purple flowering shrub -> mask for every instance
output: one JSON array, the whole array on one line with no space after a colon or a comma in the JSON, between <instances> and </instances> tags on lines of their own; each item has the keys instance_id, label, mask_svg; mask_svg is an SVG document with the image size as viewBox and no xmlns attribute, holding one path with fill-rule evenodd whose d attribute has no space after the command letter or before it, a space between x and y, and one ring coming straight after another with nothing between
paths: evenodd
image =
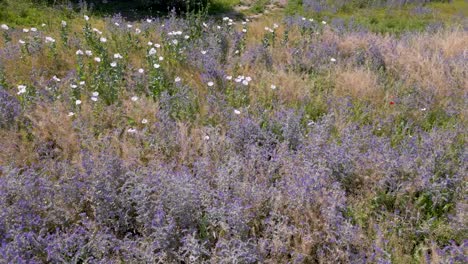
<instances>
[{"instance_id":1,"label":"purple flowering shrub","mask_svg":"<svg viewBox=\"0 0 468 264\"><path fill-rule=\"evenodd\" d=\"M0 40L5 86L0 89L0 262L11 263L465 263L467 250L466 191L466 88L465 29L453 28L404 33L400 36L375 34L343 20L323 23L297 16L272 24L267 20L251 21L184 19L173 16L130 22L119 16L107 18L101 24L86 17L73 20L77 29L67 28L67 22L57 25L68 41L55 41L56 28L28 31L7 28L13 40ZM312 8L319 9L330 1L303 1Z\"/></svg>"}]
</instances>

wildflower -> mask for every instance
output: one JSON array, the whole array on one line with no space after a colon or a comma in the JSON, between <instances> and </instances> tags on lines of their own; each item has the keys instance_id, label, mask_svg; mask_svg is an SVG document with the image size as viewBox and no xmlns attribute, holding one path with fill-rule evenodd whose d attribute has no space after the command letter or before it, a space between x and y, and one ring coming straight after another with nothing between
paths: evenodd
<instances>
[{"instance_id":1,"label":"wildflower","mask_svg":"<svg viewBox=\"0 0 468 264\"><path fill-rule=\"evenodd\" d=\"M135 29L136 34L140 34L141 32L142 31L138 28Z\"/></svg>"},{"instance_id":2,"label":"wildflower","mask_svg":"<svg viewBox=\"0 0 468 264\"><path fill-rule=\"evenodd\" d=\"M204 27L208 27L208 25L207 24L203 22L202 24Z\"/></svg>"},{"instance_id":3,"label":"wildflower","mask_svg":"<svg viewBox=\"0 0 468 264\"><path fill-rule=\"evenodd\" d=\"M131 128L127 130L127 132L132 133L136 133L137 130L133 128Z\"/></svg>"},{"instance_id":4,"label":"wildflower","mask_svg":"<svg viewBox=\"0 0 468 264\"><path fill-rule=\"evenodd\" d=\"M120 26L120 24L116 22L113 24L118 27Z\"/></svg>"},{"instance_id":5,"label":"wildflower","mask_svg":"<svg viewBox=\"0 0 468 264\"><path fill-rule=\"evenodd\" d=\"M62 80L60 79L56 76L54 75L52 78L54 81L59 82Z\"/></svg>"},{"instance_id":6,"label":"wildflower","mask_svg":"<svg viewBox=\"0 0 468 264\"><path fill-rule=\"evenodd\" d=\"M156 50L155 48L151 48L149 52L149 56L151 56L155 55L157 51Z\"/></svg>"},{"instance_id":7,"label":"wildflower","mask_svg":"<svg viewBox=\"0 0 468 264\"><path fill-rule=\"evenodd\" d=\"M161 45L156 43L155 45L154 43L154 47L159 48L161 47Z\"/></svg>"},{"instance_id":8,"label":"wildflower","mask_svg":"<svg viewBox=\"0 0 468 264\"><path fill-rule=\"evenodd\" d=\"M184 39L188 40L190 37L191 36L186 35L185 34Z\"/></svg>"},{"instance_id":9,"label":"wildflower","mask_svg":"<svg viewBox=\"0 0 468 264\"><path fill-rule=\"evenodd\" d=\"M84 19L87 21L89 21L89 16L85 15L84 14Z\"/></svg>"},{"instance_id":10,"label":"wildflower","mask_svg":"<svg viewBox=\"0 0 468 264\"><path fill-rule=\"evenodd\" d=\"M326 25L328 23L325 21L320 22L324 25Z\"/></svg>"},{"instance_id":11,"label":"wildflower","mask_svg":"<svg viewBox=\"0 0 468 264\"><path fill-rule=\"evenodd\" d=\"M9 28L6 24L2 24L0 27L4 30L9 30Z\"/></svg>"},{"instance_id":12,"label":"wildflower","mask_svg":"<svg viewBox=\"0 0 468 264\"><path fill-rule=\"evenodd\" d=\"M242 28L242 32L246 33L247 31L248 30L244 28L243 30Z\"/></svg>"},{"instance_id":13,"label":"wildflower","mask_svg":"<svg viewBox=\"0 0 468 264\"><path fill-rule=\"evenodd\" d=\"M335 58L331 58L330 61L332 62L336 62L336 59Z\"/></svg>"},{"instance_id":14,"label":"wildflower","mask_svg":"<svg viewBox=\"0 0 468 264\"><path fill-rule=\"evenodd\" d=\"M152 66L156 69L160 68L160 65L159 64L155 64Z\"/></svg>"},{"instance_id":15,"label":"wildflower","mask_svg":"<svg viewBox=\"0 0 468 264\"><path fill-rule=\"evenodd\" d=\"M152 46L153 44L154 43L150 41L146 44L149 46Z\"/></svg>"},{"instance_id":16,"label":"wildflower","mask_svg":"<svg viewBox=\"0 0 468 264\"><path fill-rule=\"evenodd\" d=\"M97 57L95 57L94 60L95 61L99 63L100 61L101 63L101 58Z\"/></svg>"},{"instance_id":17,"label":"wildflower","mask_svg":"<svg viewBox=\"0 0 468 264\"><path fill-rule=\"evenodd\" d=\"M225 17L224 16L223 21L228 21L229 19L229 17Z\"/></svg>"},{"instance_id":18,"label":"wildflower","mask_svg":"<svg viewBox=\"0 0 468 264\"><path fill-rule=\"evenodd\" d=\"M163 61L164 59L164 57L160 56L159 59L159 61Z\"/></svg>"},{"instance_id":19,"label":"wildflower","mask_svg":"<svg viewBox=\"0 0 468 264\"><path fill-rule=\"evenodd\" d=\"M113 69L114 68L117 66L117 62L113 61L115 62L111 62L110 65Z\"/></svg>"},{"instance_id":20,"label":"wildflower","mask_svg":"<svg viewBox=\"0 0 468 264\"><path fill-rule=\"evenodd\" d=\"M69 86L73 89L77 88L78 86L76 84L72 84Z\"/></svg>"},{"instance_id":21,"label":"wildflower","mask_svg":"<svg viewBox=\"0 0 468 264\"><path fill-rule=\"evenodd\" d=\"M428 110L426 109L428 108L422 108L419 110L424 111Z\"/></svg>"},{"instance_id":22,"label":"wildflower","mask_svg":"<svg viewBox=\"0 0 468 264\"><path fill-rule=\"evenodd\" d=\"M26 93L26 86L24 85L18 85L18 93L16 94L20 95L24 93Z\"/></svg>"},{"instance_id":23,"label":"wildflower","mask_svg":"<svg viewBox=\"0 0 468 264\"><path fill-rule=\"evenodd\" d=\"M76 114L73 112L69 112L68 115L68 117L74 116Z\"/></svg>"},{"instance_id":24,"label":"wildflower","mask_svg":"<svg viewBox=\"0 0 468 264\"><path fill-rule=\"evenodd\" d=\"M206 135L202 138L207 141L211 138L207 135Z\"/></svg>"},{"instance_id":25,"label":"wildflower","mask_svg":"<svg viewBox=\"0 0 468 264\"><path fill-rule=\"evenodd\" d=\"M123 57L121 54L117 53L115 55L114 53L114 58L117 59L122 59Z\"/></svg>"},{"instance_id":26,"label":"wildflower","mask_svg":"<svg viewBox=\"0 0 468 264\"><path fill-rule=\"evenodd\" d=\"M98 97L99 96L99 92L96 91L92 93L93 98L94 97Z\"/></svg>"},{"instance_id":27,"label":"wildflower","mask_svg":"<svg viewBox=\"0 0 468 264\"><path fill-rule=\"evenodd\" d=\"M29 29L25 28L23 28L23 32L26 33L30 32L29 31Z\"/></svg>"},{"instance_id":28,"label":"wildflower","mask_svg":"<svg viewBox=\"0 0 468 264\"><path fill-rule=\"evenodd\" d=\"M61 23L62 28L63 27L66 27L67 26L67 22L62 20Z\"/></svg>"},{"instance_id":29,"label":"wildflower","mask_svg":"<svg viewBox=\"0 0 468 264\"><path fill-rule=\"evenodd\" d=\"M18 42L23 45L26 43L25 41L20 39Z\"/></svg>"},{"instance_id":30,"label":"wildflower","mask_svg":"<svg viewBox=\"0 0 468 264\"><path fill-rule=\"evenodd\" d=\"M396 103L394 101L389 101L391 102L388 104L393 105Z\"/></svg>"},{"instance_id":31,"label":"wildflower","mask_svg":"<svg viewBox=\"0 0 468 264\"><path fill-rule=\"evenodd\" d=\"M101 37L100 40L100 42L105 43L107 42L107 39L105 37Z\"/></svg>"},{"instance_id":32,"label":"wildflower","mask_svg":"<svg viewBox=\"0 0 468 264\"><path fill-rule=\"evenodd\" d=\"M234 112L236 115L240 115L241 113L239 110L235 109Z\"/></svg>"},{"instance_id":33,"label":"wildflower","mask_svg":"<svg viewBox=\"0 0 468 264\"><path fill-rule=\"evenodd\" d=\"M244 79L247 81L249 82L253 79L249 76Z\"/></svg>"},{"instance_id":34,"label":"wildflower","mask_svg":"<svg viewBox=\"0 0 468 264\"><path fill-rule=\"evenodd\" d=\"M127 28L132 28L133 26L131 24L127 24Z\"/></svg>"},{"instance_id":35,"label":"wildflower","mask_svg":"<svg viewBox=\"0 0 468 264\"><path fill-rule=\"evenodd\" d=\"M85 84L85 81L80 81L79 85L82 86L86 85Z\"/></svg>"},{"instance_id":36,"label":"wildflower","mask_svg":"<svg viewBox=\"0 0 468 264\"><path fill-rule=\"evenodd\" d=\"M100 35L102 35L102 32L96 28L92 28L94 29L92 30Z\"/></svg>"},{"instance_id":37,"label":"wildflower","mask_svg":"<svg viewBox=\"0 0 468 264\"><path fill-rule=\"evenodd\" d=\"M46 37L45 40L46 43L54 43L55 41L56 40L51 37Z\"/></svg>"},{"instance_id":38,"label":"wildflower","mask_svg":"<svg viewBox=\"0 0 468 264\"><path fill-rule=\"evenodd\" d=\"M232 80L233 77L231 76L226 76L227 81L228 80Z\"/></svg>"},{"instance_id":39,"label":"wildflower","mask_svg":"<svg viewBox=\"0 0 468 264\"><path fill-rule=\"evenodd\" d=\"M208 51L203 50L202 49L201 54L205 55L207 52Z\"/></svg>"},{"instance_id":40,"label":"wildflower","mask_svg":"<svg viewBox=\"0 0 468 264\"><path fill-rule=\"evenodd\" d=\"M279 25L275 23L273 25L274 30L275 29L279 28Z\"/></svg>"},{"instance_id":41,"label":"wildflower","mask_svg":"<svg viewBox=\"0 0 468 264\"><path fill-rule=\"evenodd\" d=\"M153 21L151 19L147 19L146 21L147 23L151 23Z\"/></svg>"},{"instance_id":42,"label":"wildflower","mask_svg":"<svg viewBox=\"0 0 468 264\"><path fill-rule=\"evenodd\" d=\"M134 102L138 101L139 98L137 96L133 96L132 98L131 96L131 100Z\"/></svg>"},{"instance_id":43,"label":"wildflower","mask_svg":"<svg viewBox=\"0 0 468 264\"><path fill-rule=\"evenodd\" d=\"M76 53L76 55L80 56L78 55L84 55L83 51L81 50L77 50Z\"/></svg>"},{"instance_id":44,"label":"wildflower","mask_svg":"<svg viewBox=\"0 0 468 264\"><path fill-rule=\"evenodd\" d=\"M211 81L206 84L210 87L214 86L214 82Z\"/></svg>"},{"instance_id":45,"label":"wildflower","mask_svg":"<svg viewBox=\"0 0 468 264\"><path fill-rule=\"evenodd\" d=\"M180 77L176 77L175 80L176 84L177 83L181 81L181 78Z\"/></svg>"},{"instance_id":46,"label":"wildflower","mask_svg":"<svg viewBox=\"0 0 468 264\"><path fill-rule=\"evenodd\" d=\"M178 43L178 41L179 40L176 39L172 40L172 43L175 45L179 44Z\"/></svg>"},{"instance_id":47,"label":"wildflower","mask_svg":"<svg viewBox=\"0 0 468 264\"><path fill-rule=\"evenodd\" d=\"M315 20L311 18L310 17L309 21L312 22Z\"/></svg>"},{"instance_id":48,"label":"wildflower","mask_svg":"<svg viewBox=\"0 0 468 264\"><path fill-rule=\"evenodd\" d=\"M76 100L75 103L77 105L81 105L82 101L80 100Z\"/></svg>"},{"instance_id":49,"label":"wildflower","mask_svg":"<svg viewBox=\"0 0 468 264\"><path fill-rule=\"evenodd\" d=\"M148 122L148 120L146 119L142 119L141 123L143 124L147 124Z\"/></svg>"},{"instance_id":50,"label":"wildflower","mask_svg":"<svg viewBox=\"0 0 468 264\"><path fill-rule=\"evenodd\" d=\"M249 82L247 80L243 80L242 83L244 86L248 86L249 84Z\"/></svg>"},{"instance_id":51,"label":"wildflower","mask_svg":"<svg viewBox=\"0 0 468 264\"><path fill-rule=\"evenodd\" d=\"M93 97L95 96L91 97L91 100L95 102L99 101L98 100L98 97Z\"/></svg>"},{"instance_id":52,"label":"wildflower","mask_svg":"<svg viewBox=\"0 0 468 264\"><path fill-rule=\"evenodd\" d=\"M143 74L144 73L144 69L140 68L139 70L138 68L138 72L141 74Z\"/></svg>"},{"instance_id":53,"label":"wildflower","mask_svg":"<svg viewBox=\"0 0 468 264\"><path fill-rule=\"evenodd\" d=\"M93 55L92 51L88 50L86 50L85 53L87 56L92 56Z\"/></svg>"},{"instance_id":54,"label":"wildflower","mask_svg":"<svg viewBox=\"0 0 468 264\"><path fill-rule=\"evenodd\" d=\"M248 23L245 21L244 21L240 24L245 25Z\"/></svg>"},{"instance_id":55,"label":"wildflower","mask_svg":"<svg viewBox=\"0 0 468 264\"><path fill-rule=\"evenodd\" d=\"M307 19L304 17L300 18L304 21Z\"/></svg>"},{"instance_id":56,"label":"wildflower","mask_svg":"<svg viewBox=\"0 0 468 264\"><path fill-rule=\"evenodd\" d=\"M277 86L273 84L272 83L271 88L272 90L276 90L277 88Z\"/></svg>"}]
</instances>

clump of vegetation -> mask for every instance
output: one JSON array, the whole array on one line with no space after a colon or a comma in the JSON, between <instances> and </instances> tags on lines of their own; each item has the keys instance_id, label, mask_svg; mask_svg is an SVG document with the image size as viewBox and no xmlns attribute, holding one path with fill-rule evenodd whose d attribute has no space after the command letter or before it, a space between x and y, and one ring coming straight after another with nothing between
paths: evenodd
<instances>
[{"instance_id":1,"label":"clump of vegetation","mask_svg":"<svg viewBox=\"0 0 468 264\"><path fill-rule=\"evenodd\" d=\"M466 193L466 46L468 34L458 18L444 25L380 32L357 20L352 23L341 18L325 19L326 13L265 15L258 19L236 20L228 16L213 17L194 13L145 18L131 21L119 15L101 17L87 9L77 10L7 0L0 12L0 216L0 262L11 263L208 263L464 263L467 248ZM437 3L438 8L449 9L460 2L449 4ZM17 17L10 15L25 11L25 15Z\"/></svg>"}]
</instances>

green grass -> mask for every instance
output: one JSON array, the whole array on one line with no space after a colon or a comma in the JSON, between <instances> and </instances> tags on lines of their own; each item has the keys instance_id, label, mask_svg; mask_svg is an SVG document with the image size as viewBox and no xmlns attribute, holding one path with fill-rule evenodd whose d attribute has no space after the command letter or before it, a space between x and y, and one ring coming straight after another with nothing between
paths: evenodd
<instances>
[{"instance_id":1,"label":"green grass","mask_svg":"<svg viewBox=\"0 0 468 264\"><path fill-rule=\"evenodd\" d=\"M451 3L433 2L426 4L425 7L433 11L429 14L414 14L412 11L417 5L409 5L399 8L385 8L359 7L359 5L348 5L344 7L336 13L326 12L317 13L313 12L307 12L303 9L301 0L290 0L286 9L286 14L298 14L313 17L322 20L330 20L334 18L340 18L349 21L353 20L354 22L367 28L374 32L385 33L400 33L406 31L419 31L424 29L432 23L439 22L446 24L450 24L461 23L463 19L468 16L468 2L464 0L455 0Z\"/></svg>"}]
</instances>

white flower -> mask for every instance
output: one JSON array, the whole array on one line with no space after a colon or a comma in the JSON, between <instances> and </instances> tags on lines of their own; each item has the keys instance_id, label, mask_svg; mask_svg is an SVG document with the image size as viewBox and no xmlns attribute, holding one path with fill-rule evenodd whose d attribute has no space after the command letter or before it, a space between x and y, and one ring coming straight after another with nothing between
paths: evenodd
<instances>
[{"instance_id":1,"label":"white flower","mask_svg":"<svg viewBox=\"0 0 468 264\"><path fill-rule=\"evenodd\" d=\"M185 34L184 39L188 40L190 37L191 36L186 35Z\"/></svg>"},{"instance_id":2,"label":"white flower","mask_svg":"<svg viewBox=\"0 0 468 264\"><path fill-rule=\"evenodd\" d=\"M204 27L208 27L208 25L207 24L203 22L202 24Z\"/></svg>"},{"instance_id":3,"label":"white flower","mask_svg":"<svg viewBox=\"0 0 468 264\"><path fill-rule=\"evenodd\" d=\"M207 135L206 135L202 138L207 141L211 138Z\"/></svg>"},{"instance_id":4,"label":"white flower","mask_svg":"<svg viewBox=\"0 0 468 264\"><path fill-rule=\"evenodd\" d=\"M0 27L4 30L9 30L9 28L6 24L2 24Z\"/></svg>"},{"instance_id":5,"label":"white flower","mask_svg":"<svg viewBox=\"0 0 468 264\"><path fill-rule=\"evenodd\" d=\"M164 57L160 56L159 59L159 61L163 61L164 59Z\"/></svg>"},{"instance_id":6,"label":"white flower","mask_svg":"<svg viewBox=\"0 0 468 264\"><path fill-rule=\"evenodd\" d=\"M221 25L220 27L218 24L217 29L221 29Z\"/></svg>"},{"instance_id":7,"label":"white flower","mask_svg":"<svg viewBox=\"0 0 468 264\"><path fill-rule=\"evenodd\" d=\"M132 28L133 26L134 25L128 24L127 23L127 28Z\"/></svg>"},{"instance_id":8,"label":"white flower","mask_svg":"<svg viewBox=\"0 0 468 264\"><path fill-rule=\"evenodd\" d=\"M138 101L139 98L137 96L133 96L132 98L131 96L131 100L134 102Z\"/></svg>"},{"instance_id":9,"label":"white flower","mask_svg":"<svg viewBox=\"0 0 468 264\"><path fill-rule=\"evenodd\" d=\"M137 130L135 128L131 128L127 130L127 132L132 133L136 133Z\"/></svg>"},{"instance_id":10,"label":"white flower","mask_svg":"<svg viewBox=\"0 0 468 264\"><path fill-rule=\"evenodd\" d=\"M139 70L138 68L138 72L141 74L143 74L144 73L144 69L140 68Z\"/></svg>"},{"instance_id":11,"label":"white flower","mask_svg":"<svg viewBox=\"0 0 468 264\"><path fill-rule=\"evenodd\" d=\"M243 27L242 32L246 33L247 31L248 30L244 28Z\"/></svg>"},{"instance_id":12,"label":"white flower","mask_svg":"<svg viewBox=\"0 0 468 264\"><path fill-rule=\"evenodd\" d=\"M277 88L276 85L272 84L271 87L272 90L275 90Z\"/></svg>"},{"instance_id":13,"label":"white flower","mask_svg":"<svg viewBox=\"0 0 468 264\"><path fill-rule=\"evenodd\" d=\"M332 62L336 62L336 59L335 58L331 58L330 61Z\"/></svg>"},{"instance_id":14,"label":"white flower","mask_svg":"<svg viewBox=\"0 0 468 264\"><path fill-rule=\"evenodd\" d=\"M16 94L20 95L24 93L26 93L26 86L24 85L18 85L18 93Z\"/></svg>"},{"instance_id":15,"label":"white flower","mask_svg":"<svg viewBox=\"0 0 468 264\"><path fill-rule=\"evenodd\" d=\"M315 20L311 18L310 17L309 21L312 22Z\"/></svg>"},{"instance_id":16,"label":"white flower","mask_svg":"<svg viewBox=\"0 0 468 264\"><path fill-rule=\"evenodd\" d=\"M34 27L29 30L32 32L37 32L37 28L34 28ZM43 28L45 25L46 24L43 24Z\"/></svg>"},{"instance_id":17,"label":"white flower","mask_svg":"<svg viewBox=\"0 0 468 264\"><path fill-rule=\"evenodd\" d=\"M161 46L161 45L156 43L156 44L153 45L157 48L160 48Z\"/></svg>"},{"instance_id":18,"label":"white flower","mask_svg":"<svg viewBox=\"0 0 468 264\"><path fill-rule=\"evenodd\" d=\"M120 24L116 22L113 24L118 27L120 26Z\"/></svg>"},{"instance_id":19,"label":"white flower","mask_svg":"<svg viewBox=\"0 0 468 264\"><path fill-rule=\"evenodd\" d=\"M176 39L172 40L172 43L175 45L179 44L178 43L178 41L179 40Z\"/></svg>"},{"instance_id":20,"label":"white flower","mask_svg":"<svg viewBox=\"0 0 468 264\"><path fill-rule=\"evenodd\" d=\"M305 21L307 19L304 17L302 17L302 20Z\"/></svg>"},{"instance_id":21,"label":"white flower","mask_svg":"<svg viewBox=\"0 0 468 264\"><path fill-rule=\"evenodd\" d=\"M69 112L68 115L68 117L74 116L76 114L73 112Z\"/></svg>"},{"instance_id":22,"label":"white flower","mask_svg":"<svg viewBox=\"0 0 468 264\"><path fill-rule=\"evenodd\" d=\"M115 62L111 62L110 65L113 69L114 68L117 66L117 62L113 61Z\"/></svg>"},{"instance_id":23,"label":"white flower","mask_svg":"<svg viewBox=\"0 0 468 264\"><path fill-rule=\"evenodd\" d=\"M155 64L152 66L156 69L160 68L160 65L159 64Z\"/></svg>"},{"instance_id":24,"label":"white flower","mask_svg":"<svg viewBox=\"0 0 468 264\"><path fill-rule=\"evenodd\" d=\"M214 86L214 82L211 81L206 84L210 87Z\"/></svg>"},{"instance_id":25,"label":"white flower","mask_svg":"<svg viewBox=\"0 0 468 264\"><path fill-rule=\"evenodd\" d=\"M245 25L248 23L245 21L244 21L240 24Z\"/></svg>"},{"instance_id":26,"label":"white flower","mask_svg":"<svg viewBox=\"0 0 468 264\"><path fill-rule=\"evenodd\" d=\"M92 56L93 54L91 50L86 50L85 53L87 56Z\"/></svg>"},{"instance_id":27,"label":"white flower","mask_svg":"<svg viewBox=\"0 0 468 264\"><path fill-rule=\"evenodd\" d=\"M23 28L23 32L26 33L30 32L29 31L29 29L25 28Z\"/></svg>"},{"instance_id":28,"label":"white flower","mask_svg":"<svg viewBox=\"0 0 468 264\"><path fill-rule=\"evenodd\" d=\"M152 46L153 44L154 43L150 41L146 44L149 46Z\"/></svg>"},{"instance_id":29,"label":"white flower","mask_svg":"<svg viewBox=\"0 0 468 264\"><path fill-rule=\"evenodd\" d=\"M82 101L80 100L76 100L75 103L77 105L81 105Z\"/></svg>"},{"instance_id":30,"label":"white flower","mask_svg":"<svg viewBox=\"0 0 468 264\"><path fill-rule=\"evenodd\" d=\"M148 120L146 119L142 119L141 123L143 124L147 124L148 122Z\"/></svg>"},{"instance_id":31,"label":"white flower","mask_svg":"<svg viewBox=\"0 0 468 264\"><path fill-rule=\"evenodd\" d=\"M93 96L92 98L91 96L91 100L95 102L98 101L98 98Z\"/></svg>"},{"instance_id":32,"label":"white flower","mask_svg":"<svg viewBox=\"0 0 468 264\"><path fill-rule=\"evenodd\" d=\"M203 50L202 49L201 54L205 55L207 52L208 51Z\"/></svg>"},{"instance_id":33,"label":"white flower","mask_svg":"<svg viewBox=\"0 0 468 264\"><path fill-rule=\"evenodd\" d=\"M181 78L180 77L176 77L175 80L176 84L177 83L181 81Z\"/></svg>"},{"instance_id":34,"label":"white flower","mask_svg":"<svg viewBox=\"0 0 468 264\"><path fill-rule=\"evenodd\" d=\"M105 43L107 42L107 39L105 37L101 37L100 40L100 42Z\"/></svg>"},{"instance_id":35,"label":"white flower","mask_svg":"<svg viewBox=\"0 0 468 264\"><path fill-rule=\"evenodd\" d=\"M146 21L147 23L151 23L153 21L151 19L147 19Z\"/></svg>"},{"instance_id":36,"label":"white flower","mask_svg":"<svg viewBox=\"0 0 468 264\"><path fill-rule=\"evenodd\" d=\"M94 29L92 30L100 35L102 35L102 32L96 28L92 28Z\"/></svg>"},{"instance_id":37,"label":"white flower","mask_svg":"<svg viewBox=\"0 0 468 264\"><path fill-rule=\"evenodd\" d=\"M46 37L45 40L46 43L54 43L55 41L56 40L51 37Z\"/></svg>"},{"instance_id":38,"label":"white flower","mask_svg":"<svg viewBox=\"0 0 468 264\"><path fill-rule=\"evenodd\" d=\"M241 113L239 110L235 109L234 112L236 115L240 115Z\"/></svg>"},{"instance_id":39,"label":"white flower","mask_svg":"<svg viewBox=\"0 0 468 264\"><path fill-rule=\"evenodd\" d=\"M85 85L85 81L80 81L79 84L80 86L84 86Z\"/></svg>"},{"instance_id":40,"label":"white flower","mask_svg":"<svg viewBox=\"0 0 468 264\"><path fill-rule=\"evenodd\" d=\"M99 96L99 92L96 91L92 93L93 98L94 97L98 97Z\"/></svg>"},{"instance_id":41,"label":"white flower","mask_svg":"<svg viewBox=\"0 0 468 264\"><path fill-rule=\"evenodd\" d=\"M73 90L74 89L78 87L76 84L70 84L70 86Z\"/></svg>"},{"instance_id":42,"label":"white flower","mask_svg":"<svg viewBox=\"0 0 468 264\"><path fill-rule=\"evenodd\" d=\"M264 31L269 31L271 29L268 27L263 28L266 30Z\"/></svg>"},{"instance_id":43,"label":"white flower","mask_svg":"<svg viewBox=\"0 0 468 264\"><path fill-rule=\"evenodd\" d=\"M122 59L123 57L121 54L117 53L115 55L114 53L114 58L117 59Z\"/></svg>"},{"instance_id":44,"label":"white flower","mask_svg":"<svg viewBox=\"0 0 468 264\"><path fill-rule=\"evenodd\" d=\"M328 23L325 21L320 22L324 25L326 25Z\"/></svg>"},{"instance_id":45,"label":"white flower","mask_svg":"<svg viewBox=\"0 0 468 264\"><path fill-rule=\"evenodd\" d=\"M242 83L244 86L248 86L249 84L249 82L247 80L243 80Z\"/></svg>"},{"instance_id":46,"label":"white flower","mask_svg":"<svg viewBox=\"0 0 468 264\"><path fill-rule=\"evenodd\" d=\"M226 80L232 80L233 77L231 76L226 76Z\"/></svg>"},{"instance_id":47,"label":"white flower","mask_svg":"<svg viewBox=\"0 0 468 264\"><path fill-rule=\"evenodd\" d=\"M84 14L84 19L87 21L89 21L89 16L85 15Z\"/></svg>"},{"instance_id":48,"label":"white flower","mask_svg":"<svg viewBox=\"0 0 468 264\"><path fill-rule=\"evenodd\" d=\"M249 76L244 79L247 81L249 82L253 79Z\"/></svg>"},{"instance_id":49,"label":"white flower","mask_svg":"<svg viewBox=\"0 0 468 264\"><path fill-rule=\"evenodd\" d=\"M67 26L67 22L62 20L61 23L62 28L63 27L66 27Z\"/></svg>"},{"instance_id":50,"label":"white flower","mask_svg":"<svg viewBox=\"0 0 468 264\"><path fill-rule=\"evenodd\" d=\"M157 52L155 48L151 48L149 52L149 56L152 56L156 54Z\"/></svg>"},{"instance_id":51,"label":"white flower","mask_svg":"<svg viewBox=\"0 0 468 264\"><path fill-rule=\"evenodd\" d=\"M229 17L223 17L223 21L228 21L229 19Z\"/></svg>"},{"instance_id":52,"label":"white flower","mask_svg":"<svg viewBox=\"0 0 468 264\"><path fill-rule=\"evenodd\" d=\"M135 31L136 34L140 34L141 32L142 31L138 28L136 28Z\"/></svg>"},{"instance_id":53,"label":"white flower","mask_svg":"<svg viewBox=\"0 0 468 264\"><path fill-rule=\"evenodd\" d=\"M279 26L278 24L274 23L273 26L273 28L277 29Z\"/></svg>"},{"instance_id":54,"label":"white flower","mask_svg":"<svg viewBox=\"0 0 468 264\"><path fill-rule=\"evenodd\" d=\"M239 54L239 52L241 51L237 50L236 49L235 54Z\"/></svg>"},{"instance_id":55,"label":"white flower","mask_svg":"<svg viewBox=\"0 0 468 264\"><path fill-rule=\"evenodd\" d=\"M19 42L20 44L24 45L26 42L25 41L20 39Z\"/></svg>"},{"instance_id":56,"label":"white flower","mask_svg":"<svg viewBox=\"0 0 468 264\"><path fill-rule=\"evenodd\" d=\"M52 78L54 81L59 82L62 80L60 79L56 76L54 75Z\"/></svg>"},{"instance_id":57,"label":"white flower","mask_svg":"<svg viewBox=\"0 0 468 264\"><path fill-rule=\"evenodd\" d=\"M95 61L99 63L100 61L101 63L101 58L97 57L95 57L94 60Z\"/></svg>"},{"instance_id":58,"label":"white flower","mask_svg":"<svg viewBox=\"0 0 468 264\"><path fill-rule=\"evenodd\" d=\"M80 55L84 55L84 52L81 50L77 50L75 54L79 56Z\"/></svg>"},{"instance_id":59,"label":"white flower","mask_svg":"<svg viewBox=\"0 0 468 264\"><path fill-rule=\"evenodd\" d=\"M422 108L419 110L424 111L428 110L426 109L428 108Z\"/></svg>"}]
</instances>

